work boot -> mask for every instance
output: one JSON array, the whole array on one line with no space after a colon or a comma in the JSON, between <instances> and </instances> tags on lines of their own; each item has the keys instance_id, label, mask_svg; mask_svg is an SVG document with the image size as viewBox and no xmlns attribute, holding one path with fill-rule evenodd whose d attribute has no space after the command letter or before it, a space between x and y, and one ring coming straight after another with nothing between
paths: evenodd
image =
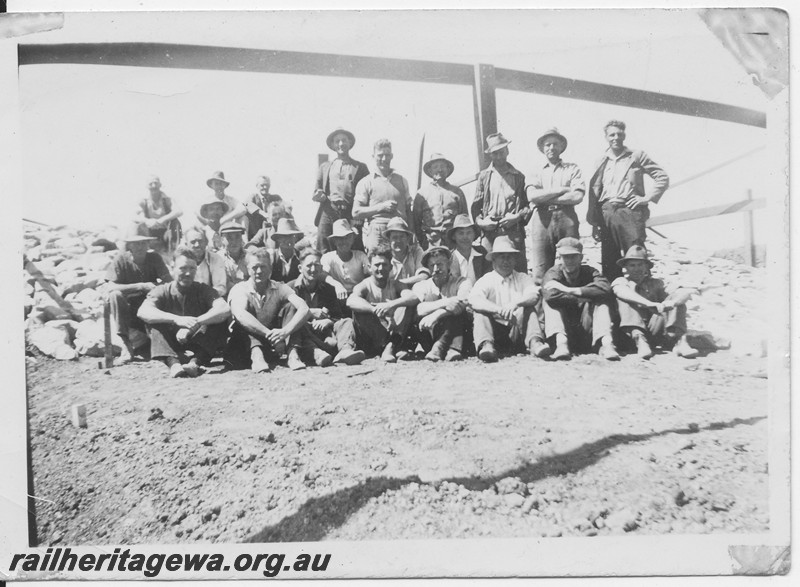
<instances>
[{"instance_id":1,"label":"work boot","mask_svg":"<svg viewBox=\"0 0 800 587\"><path fill-rule=\"evenodd\" d=\"M603 337L602 343L598 352L599 355L606 360L611 361L619 361L620 357L613 343L610 339L610 337Z\"/></svg>"},{"instance_id":2,"label":"work boot","mask_svg":"<svg viewBox=\"0 0 800 587\"><path fill-rule=\"evenodd\" d=\"M637 356L642 359L646 360L651 358L654 354L650 346L644 333L635 329L631 334L637 348Z\"/></svg>"},{"instance_id":3,"label":"work boot","mask_svg":"<svg viewBox=\"0 0 800 587\"><path fill-rule=\"evenodd\" d=\"M272 369L266 360L260 347L254 347L251 352L251 370L256 373L269 373Z\"/></svg>"},{"instance_id":4,"label":"work boot","mask_svg":"<svg viewBox=\"0 0 800 587\"><path fill-rule=\"evenodd\" d=\"M486 363L492 363L497 361L497 354L495 349L493 343L488 341L481 344L480 348L478 352L478 356L480 360Z\"/></svg>"},{"instance_id":5,"label":"work boot","mask_svg":"<svg viewBox=\"0 0 800 587\"><path fill-rule=\"evenodd\" d=\"M549 345L539 338L534 338L531 342L528 349L530 354L538 358L544 358L552 354L552 350Z\"/></svg>"},{"instance_id":6,"label":"work boot","mask_svg":"<svg viewBox=\"0 0 800 587\"><path fill-rule=\"evenodd\" d=\"M365 356L363 351L351 349L343 349L337 353L333 360L333 364L338 364L355 365L360 363L364 360Z\"/></svg>"},{"instance_id":7,"label":"work boot","mask_svg":"<svg viewBox=\"0 0 800 587\"><path fill-rule=\"evenodd\" d=\"M329 367L333 362L333 356L319 348L315 348L313 354L315 364L320 367Z\"/></svg>"},{"instance_id":8,"label":"work boot","mask_svg":"<svg viewBox=\"0 0 800 587\"><path fill-rule=\"evenodd\" d=\"M555 339L556 345L555 350L551 357L552 360L571 360L571 353L568 345L568 341L565 335L561 334L556 334Z\"/></svg>"},{"instance_id":9,"label":"work boot","mask_svg":"<svg viewBox=\"0 0 800 587\"><path fill-rule=\"evenodd\" d=\"M306 364L302 361L296 348L292 348L289 352L287 359L287 365L291 370L296 371L301 370L306 368Z\"/></svg>"},{"instance_id":10,"label":"work boot","mask_svg":"<svg viewBox=\"0 0 800 587\"><path fill-rule=\"evenodd\" d=\"M690 346L684 334L678 341L673 348L673 351L677 356L689 359L693 359L699 356L699 351Z\"/></svg>"},{"instance_id":11,"label":"work boot","mask_svg":"<svg viewBox=\"0 0 800 587\"><path fill-rule=\"evenodd\" d=\"M199 376L202 372L202 367L198 363L197 358L192 358L188 363L183 366L185 372L188 377L194 378Z\"/></svg>"},{"instance_id":12,"label":"work boot","mask_svg":"<svg viewBox=\"0 0 800 587\"><path fill-rule=\"evenodd\" d=\"M437 362L443 360L446 353L446 349L445 345L440 342L436 342L433 346L431 350L425 355L425 359L433 362Z\"/></svg>"},{"instance_id":13,"label":"work boot","mask_svg":"<svg viewBox=\"0 0 800 587\"><path fill-rule=\"evenodd\" d=\"M462 360L463 358L462 353L455 349L451 348L447 351L445 358L445 362L453 362Z\"/></svg>"},{"instance_id":14,"label":"work boot","mask_svg":"<svg viewBox=\"0 0 800 587\"><path fill-rule=\"evenodd\" d=\"M389 342L385 347L381 355L381 360L386 363L394 363L397 361L397 357L395 356L394 347L393 343Z\"/></svg>"},{"instance_id":15,"label":"work boot","mask_svg":"<svg viewBox=\"0 0 800 587\"><path fill-rule=\"evenodd\" d=\"M183 366L179 362L175 362L175 363L171 365L169 373L171 378L183 378L188 376Z\"/></svg>"}]
</instances>

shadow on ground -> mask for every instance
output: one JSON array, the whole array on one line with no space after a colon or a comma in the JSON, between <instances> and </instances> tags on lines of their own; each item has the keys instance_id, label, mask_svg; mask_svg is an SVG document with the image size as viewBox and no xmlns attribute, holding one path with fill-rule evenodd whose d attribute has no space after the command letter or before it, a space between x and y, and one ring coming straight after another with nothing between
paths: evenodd
<instances>
[{"instance_id":1,"label":"shadow on ground","mask_svg":"<svg viewBox=\"0 0 800 587\"><path fill-rule=\"evenodd\" d=\"M322 540L330 530L340 527L356 512L371 499L388 491L397 490L410 483L422 483L416 475L403 478L369 478L358 484L321 497L309 499L297 512L247 538L244 542L297 542ZM736 418L727 422L716 422L703 427L676 428L643 434L621 434L611 435L564 453L553 455L489 477L447 478L425 484L435 486L443 482L455 483L474 491L487 489L500 480L509 477L517 477L524 483L535 482L546 478L577 472L594 464L609 454L609 449L622 445L644 441L669 434L694 434L702 430L717 430L744 425L753 425L767 417L757 416L745 419Z\"/></svg>"}]
</instances>

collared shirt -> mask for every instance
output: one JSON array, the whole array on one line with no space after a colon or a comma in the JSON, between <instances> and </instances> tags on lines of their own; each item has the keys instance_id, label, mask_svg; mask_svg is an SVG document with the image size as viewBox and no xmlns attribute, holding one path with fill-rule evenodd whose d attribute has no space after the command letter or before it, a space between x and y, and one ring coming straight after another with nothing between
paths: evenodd
<instances>
[{"instance_id":1,"label":"collared shirt","mask_svg":"<svg viewBox=\"0 0 800 587\"><path fill-rule=\"evenodd\" d=\"M352 293L354 287L366 278L370 273L370 267L367 255L361 251L352 251L352 258L348 261L343 261L335 250L326 253L321 257L321 262L323 270L334 279L342 284L348 293Z\"/></svg>"},{"instance_id":2,"label":"collared shirt","mask_svg":"<svg viewBox=\"0 0 800 587\"><path fill-rule=\"evenodd\" d=\"M459 188L447 182L441 185L434 181L422 186L418 193L419 198L415 203L414 212L417 226L425 230L435 227L442 227L447 228L451 227L456 216L460 214L468 214L469 210L463 191Z\"/></svg>"},{"instance_id":3,"label":"collared shirt","mask_svg":"<svg viewBox=\"0 0 800 587\"><path fill-rule=\"evenodd\" d=\"M346 162L339 158L337 158L332 161L328 170L329 199L333 202L340 202L352 204L355 192L355 186L354 182L358 169L359 162L352 160Z\"/></svg>"},{"instance_id":4,"label":"collared shirt","mask_svg":"<svg viewBox=\"0 0 800 587\"><path fill-rule=\"evenodd\" d=\"M214 289L203 283L194 282L183 293L179 290L176 282L171 282L157 286L147 294L147 298L153 302L156 308L162 311L180 316L187 316L198 317L210 310L215 300L220 297Z\"/></svg>"},{"instance_id":5,"label":"collared shirt","mask_svg":"<svg viewBox=\"0 0 800 587\"><path fill-rule=\"evenodd\" d=\"M457 297L465 300L472 286L470 282L462 277L451 275L442 287L437 286L432 278L414 284L412 291L421 302L425 302L436 301L444 298Z\"/></svg>"},{"instance_id":6,"label":"collared shirt","mask_svg":"<svg viewBox=\"0 0 800 587\"><path fill-rule=\"evenodd\" d=\"M415 244L410 244L406 254L402 260L395 259L393 255L392 262L391 279L397 280L412 277L423 267L422 260L424 253L419 245Z\"/></svg>"},{"instance_id":7,"label":"collared shirt","mask_svg":"<svg viewBox=\"0 0 800 587\"><path fill-rule=\"evenodd\" d=\"M517 194L521 184L524 191L524 176L510 165L503 173L496 169L492 163L484 172L488 175L488 191L484 196L484 202L483 207L484 217L502 217L509 213L514 213L519 211Z\"/></svg>"},{"instance_id":8,"label":"collared shirt","mask_svg":"<svg viewBox=\"0 0 800 587\"><path fill-rule=\"evenodd\" d=\"M553 164L548 161L543 166L541 171L535 175L530 186L536 189L545 190L549 191L566 187L575 190L585 191L585 184L579 167L575 164L559 160L557 163Z\"/></svg>"},{"instance_id":9,"label":"collared shirt","mask_svg":"<svg viewBox=\"0 0 800 587\"><path fill-rule=\"evenodd\" d=\"M287 283L296 279L300 274L299 266L300 264L299 258L294 250L292 256L288 259L284 257L280 249L274 249L272 256L272 265L271 280Z\"/></svg>"},{"instance_id":10,"label":"collared shirt","mask_svg":"<svg viewBox=\"0 0 800 587\"><path fill-rule=\"evenodd\" d=\"M554 306L573 305L586 300L591 300L595 302L609 301L611 289L607 279L596 269L588 265L581 265L577 273L571 279L566 273L561 263L558 263L545 272L542 278L542 285L546 286L549 281L555 281L567 286L581 288L579 296L543 287L544 300Z\"/></svg>"},{"instance_id":11,"label":"collared shirt","mask_svg":"<svg viewBox=\"0 0 800 587\"><path fill-rule=\"evenodd\" d=\"M212 251L207 250L203 259L197 266L197 270L194 281L208 285L214 288L220 296L224 296L227 292L227 273L225 260L223 256Z\"/></svg>"},{"instance_id":12,"label":"collared shirt","mask_svg":"<svg viewBox=\"0 0 800 587\"><path fill-rule=\"evenodd\" d=\"M288 285L271 281L262 295L256 289L252 279L234 285L228 297L229 303L233 304L245 302L248 312L257 318L262 325L269 327L274 323L280 311L294 293Z\"/></svg>"},{"instance_id":13,"label":"collared shirt","mask_svg":"<svg viewBox=\"0 0 800 587\"><path fill-rule=\"evenodd\" d=\"M372 304L384 303L398 298L403 288L403 286L392 279L388 279L385 287L380 288L373 277L369 277L363 281L354 288L353 295L357 295Z\"/></svg>"},{"instance_id":14,"label":"collared shirt","mask_svg":"<svg viewBox=\"0 0 800 587\"><path fill-rule=\"evenodd\" d=\"M305 301L309 308L324 308L328 310L329 317L333 320L337 320L342 318L342 314L341 307L338 301L335 288L323 280L313 284L307 283L302 275L294 281L293 286L294 292Z\"/></svg>"},{"instance_id":15,"label":"collared shirt","mask_svg":"<svg viewBox=\"0 0 800 587\"><path fill-rule=\"evenodd\" d=\"M528 274L514 271L507 277L503 277L496 271L491 271L479 279L472 288L470 295L470 300L487 300L501 307L518 302L523 299L527 289L536 287L534 278Z\"/></svg>"},{"instance_id":16,"label":"collared shirt","mask_svg":"<svg viewBox=\"0 0 800 587\"><path fill-rule=\"evenodd\" d=\"M647 276L639 284L625 276L617 277L612 283L611 287L615 294L620 287L626 287L632 289L638 294L650 301L659 303L665 300L678 289L670 284L666 283L661 279L655 278L651 276Z\"/></svg>"},{"instance_id":17,"label":"collared shirt","mask_svg":"<svg viewBox=\"0 0 800 587\"><path fill-rule=\"evenodd\" d=\"M227 288L230 292L231 287L237 283L249 279L249 274L246 261L246 254L243 249L238 260L233 258L228 251L225 251L223 257L225 261L227 280Z\"/></svg>"},{"instance_id":18,"label":"collared shirt","mask_svg":"<svg viewBox=\"0 0 800 587\"><path fill-rule=\"evenodd\" d=\"M391 170L389 175L385 177L378 172L373 172L358 183L355 193L354 204L361 207L367 207L389 201L397 201L397 207L395 213L381 212L373 216L370 220L381 218L389 219L396 216L403 218L408 224L413 222L411 215L412 205L408 184L405 178Z\"/></svg>"},{"instance_id":19,"label":"collared shirt","mask_svg":"<svg viewBox=\"0 0 800 587\"><path fill-rule=\"evenodd\" d=\"M477 279L477 277L475 273L473 260L476 256L475 251L471 248L469 257L465 258L457 249L453 249L451 257L451 275L462 276L474 284Z\"/></svg>"},{"instance_id":20,"label":"collared shirt","mask_svg":"<svg viewBox=\"0 0 800 587\"><path fill-rule=\"evenodd\" d=\"M106 280L112 282L123 285L148 282L152 283L169 282L172 278L161 256L157 253L148 251L145 256L144 262L141 267L134 262L132 255L129 251L120 251L106 271Z\"/></svg>"},{"instance_id":21,"label":"collared shirt","mask_svg":"<svg viewBox=\"0 0 800 587\"><path fill-rule=\"evenodd\" d=\"M610 149L606 153L606 162L603 170L602 181L602 189L599 200L602 202L613 202L624 203L630 197L635 194L633 187L626 178L627 171L630 167L630 159L634 153L627 148L616 157Z\"/></svg>"}]
</instances>

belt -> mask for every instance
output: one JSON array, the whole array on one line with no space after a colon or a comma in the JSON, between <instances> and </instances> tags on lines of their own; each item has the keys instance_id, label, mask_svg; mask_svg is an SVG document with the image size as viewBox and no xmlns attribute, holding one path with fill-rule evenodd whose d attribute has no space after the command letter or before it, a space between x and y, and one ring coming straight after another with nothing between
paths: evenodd
<instances>
[{"instance_id":1,"label":"belt","mask_svg":"<svg viewBox=\"0 0 800 587\"><path fill-rule=\"evenodd\" d=\"M567 208L567 205L561 205L555 204L557 205L548 205L536 206L537 210L550 212L560 210Z\"/></svg>"}]
</instances>

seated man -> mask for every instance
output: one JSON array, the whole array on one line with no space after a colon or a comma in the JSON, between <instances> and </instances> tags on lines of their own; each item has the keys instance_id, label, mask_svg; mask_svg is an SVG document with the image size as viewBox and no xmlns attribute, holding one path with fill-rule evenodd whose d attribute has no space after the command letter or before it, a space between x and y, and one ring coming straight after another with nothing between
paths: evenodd
<instances>
[{"instance_id":1,"label":"seated man","mask_svg":"<svg viewBox=\"0 0 800 587\"><path fill-rule=\"evenodd\" d=\"M289 218L292 217L284 202L273 202L267 206L266 216L271 220L263 222L261 228L245 243L245 248L266 248L270 249L275 247L275 242L269 237L274 233L281 218Z\"/></svg>"},{"instance_id":2,"label":"seated man","mask_svg":"<svg viewBox=\"0 0 800 587\"><path fill-rule=\"evenodd\" d=\"M300 275L293 285L296 294L304 300L309 307L311 315L308 323L303 326L304 345L301 357L307 364L312 361L319 366L327 366L333 363L357 364L364 360L364 353L356 348L354 324L352 319L343 316L341 307L333 286L326 282L320 260L320 255L316 250L308 248L300 256Z\"/></svg>"},{"instance_id":3,"label":"seated man","mask_svg":"<svg viewBox=\"0 0 800 587\"><path fill-rule=\"evenodd\" d=\"M419 245L412 242L413 234L409 229L407 223L401 217L393 217L386 225L384 235L389 244L392 255L392 265L391 278L401 283L410 285L427 278L428 274L422 263L423 252Z\"/></svg>"},{"instance_id":4,"label":"seated man","mask_svg":"<svg viewBox=\"0 0 800 587\"><path fill-rule=\"evenodd\" d=\"M244 227L234 222L229 222L222 226L219 231L224 241L224 248L222 251L222 255L225 262L226 276L227 276L226 285L228 292L235 284L249 279L249 274L247 270L246 255L244 248L243 235L245 231Z\"/></svg>"},{"instance_id":5,"label":"seated man","mask_svg":"<svg viewBox=\"0 0 800 587\"><path fill-rule=\"evenodd\" d=\"M467 297L472 285L467 279L451 275L450 267L450 250L442 246L433 246L424 255L422 261L431 273L431 278L415 284L411 290L420 302L417 308L420 342L427 353L425 358L434 362L442 360L453 361L462 359L465 331L470 325L469 316L467 312Z\"/></svg>"},{"instance_id":6,"label":"seated man","mask_svg":"<svg viewBox=\"0 0 800 587\"><path fill-rule=\"evenodd\" d=\"M220 254L208 249L209 242L206 236L200 229L193 228L186 231L185 236L186 243L193 254L197 265L195 275L195 280L213 287L219 295L224 297L228 291L226 266L224 258Z\"/></svg>"},{"instance_id":7,"label":"seated man","mask_svg":"<svg viewBox=\"0 0 800 587\"><path fill-rule=\"evenodd\" d=\"M207 285L195 281L197 266L193 252L185 247L176 249L173 273L174 281L160 285L150 291L138 311L138 317L149 326L148 330L151 340L151 355L153 359L162 359L170 369L170 377L195 377L201 373L201 367L211 359L224 342L227 334L227 322L230 315L230 308L214 289Z\"/></svg>"},{"instance_id":8,"label":"seated man","mask_svg":"<svg viewBox=\"0 0 800 587\"><path fill-rule=\"evenodd\" d=\"M543 306L546 337L555 340L554 360L569 360L572 352L589 352L599 343L599 355L608 360L620 360L612 339L612 327L609 305L612 299L610 285L598 270L583 264L582 244L577 238L567 237L558 241L556 248L558 263L546 271L542 279L544 293Z\"/></svg>"},{"instance_id":9,"label":"seated man","mask_svg":"<svg viewBox=\"0 0 800 587\"><path fill-rule=\"evenodd\" d=\"M396 362L398 352L404 340L413 316L413 308L419 301L408 288L390 278L392 253L387 245L379 245L370 250L369 257L371 275L354 288L352 294L348 297L347 304L353 314L357 338L357 346L371 356L380 353L384 362Z\"/></svg>"},{"instance_id":10,"label":"seated man","mask_svg":"<svg viewBox=\"0 0 800 587\"><path fill-rule=\"evenodd\" d=\"M346 300L356 285L362 282L369 274L369 262L365 252L352 249L358 234L346 218L333 222L331 235L327 238L332 250L322 255L321 262L323 271L328 275L326 282L335 288L336 295L339 300Z\"/></svg>"},{"instance_id":11,"label":"seated man","mask_svg":"<svg viewBox=\"0 0 800 587\"><path fill-rule=\"evenodd\" d=\"M199 209L199 215L205 223L197 227L203 231L210 244L211 250L216 251L220 250L223 245L222 238L219 231L223 223L221 220L228 210L228 204L211 196Z\"/></svg>"},{"instance_id":12,"label":"seated man","mask_svg":"<svg viewBox=\"0 0 800 587\"><path fill-rule=\"evenodd\" d=\"M617 301L620 318L620 328L624 336L636 345L638 357L648 359L653 356L652 345L673 349L677 355L686 358L695 358L700 353L688 344L685 334L687 329L685 304L692 295L691 289L667 287L663 280L651 277L650 270L653 265L642 245L633 245L617 263L622 269L624 275L615 279L611 286Z\"/></svg>"},{"instance_id":13,"label":"seated man","mask_svg":"<svg viewBox=\"0 0 800 587\"><path fill-rule=\"evenodd\" d=\"M473 244L478 235L477 228L468 215L464 214L456 216L453 226L447 233L447 239L452 248L451 267L451 273L456 276L464 277L473 284L481 277L492 270L492 265L486 258L486 250Z\"/></svg>"},{"instance_id":14,"label":"seated man","mask_svg":"<svg viewBox=\"0 0 800 587\"><path fill-rule=\"evenodd\" d=\"M256 373L266 373L272 370L268 360L277 361L288 346L289 350L287 364L291 370L305 369L305 365L298 355L302 340L300 331L310 315L308 306L289 286L271 280L271 253L264 248L248 251L246 259L250 278L235 285L228 296L234 321L226 355L226 362L234 363L243 352L249 352L251 368ZM289 311L288 304L295 309L293 313Z\"/></svg>"},{"instance_id":15,"label":"seated man","mask_svg":"<svg viewBox=\"0 0 800 587\"><path fill-rule=\"evenodd\" d=\"M530 275L514 270L520 252L508 236L499 236L494 240L493 251L486 256L492 262L493 270L477 280L470 293L469 302L473 310L473 324L474 341L480 360L484 362L497 362L496 345L513 353L524 347L530 354L543 359L551 350L544 341L535 307L540 298L540 290Z\"/></svg>"},{"instance_id":16,"label":"seated man","mask_svg":"<svg viewBox=\"0 0 800 587\"><path fill-rule=\"evenodd\" d=\"M137 226L132 226L123 238L125 249L119 252L107 271L106 278L109 282L108 293L111 315L117 333L123 344L119 361L124 363L130 361L140 348L148 342L144 324L137 318L137 313L147 294L159 284L169 282L172 278L161 256L155 252L148 251L149 245L156 237L138 235Z\"/></svg>"},{"instance_id":17,"label":"seated man","mask_svg":"<svg viewBox=\"0 0 800 587\"><path fill-rule=\"evenodd\" d=\"M293 282L300 274L299 265L300 261L297 252L296 245L303 237L303 232L299 230L292 218L281 218L278 222L277 227L271 237L277 248L272 251L272 269L271 280L286 283Z\"/></svg>"}]
</instances>

